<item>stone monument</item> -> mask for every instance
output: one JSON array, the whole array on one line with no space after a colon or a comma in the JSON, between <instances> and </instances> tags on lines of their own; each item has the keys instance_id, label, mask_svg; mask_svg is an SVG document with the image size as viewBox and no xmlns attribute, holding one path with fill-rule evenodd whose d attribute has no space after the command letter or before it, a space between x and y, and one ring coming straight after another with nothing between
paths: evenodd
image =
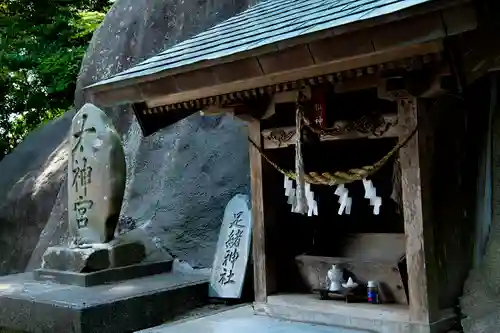
<instances>
[{"instance_id":1,"label":"stone monument","mask_svg":"<svg viewBox=\"0 0 500 333\"><path fill-rule=\"evenodd\" d=\"M241 298L248 262L250 251L252 228L252 223L249 196L238 194L229 201L226 207L215 254L209 286L209 297L234 299Z\"/></svg>"},{"instance_id":2,"label":"stone monument","mask_svg":"<svg viewBox=\"0 0 500 333\"><path fill-rule=\"evenodd\" d=\"M125 189L126 177L126 165L124 152L120 137L109 118L102 110L91 104L85 104L73 118L70 135L68 171L68 221L71 243L67 246L49 247L43 256L42 267L34 272L37 280L53 280L63 283L87 286L170 271L172 260L153 263L141 263L145 257L145 244L114 237L118 222Z\"/></svg>"},{"instance_id":3,"label":"stone monument","mask_svg":"<svg viewBox=\"0 0 500 333\"><path fill-rule=\"evenodd\" d=\"M86 104L73 118L70 137L70 154L68 164L68 201L69 229L76 244L83 244L106 243L112 240L117 224L125 190L126 166L124 152L119 135L110 120L105 113L91 104Z\"/></svg>"}]
</instances>

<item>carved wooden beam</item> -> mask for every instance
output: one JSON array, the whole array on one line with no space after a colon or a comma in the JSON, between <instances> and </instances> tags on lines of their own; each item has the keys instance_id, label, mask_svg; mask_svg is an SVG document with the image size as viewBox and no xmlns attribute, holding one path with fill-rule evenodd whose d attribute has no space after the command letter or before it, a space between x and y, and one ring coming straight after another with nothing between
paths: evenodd
<instances>
[{"instance_id":1,"label":"carved wooden beam","mask_svg":"<svg viewBox=\"0 0 500 333\"><path fill-rule=\"evenodd\" d=\"M320 136L320 141L348 140L355 139L368 139L391 138L396 138L405 133L406 130L397 125L398 117L396 114L384 115L385 123L392 124L386 132L379 136L377 136L371 133L364 133L356 131L348 131L334 135L324 135ZM284 148L295 144L296 127L285 127L262 130L263 145L264 149ZM334 124L334 127L338 127L340 128L345 125L346 121L339 121Z\"/></svg>"}]
</instances>

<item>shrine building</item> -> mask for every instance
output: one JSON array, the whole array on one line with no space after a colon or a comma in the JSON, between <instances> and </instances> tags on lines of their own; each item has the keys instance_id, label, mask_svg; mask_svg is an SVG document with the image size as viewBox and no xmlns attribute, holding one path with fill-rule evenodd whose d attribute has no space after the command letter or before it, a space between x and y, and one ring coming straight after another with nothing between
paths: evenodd
<instances>
[{"instance_id":1,"label":"shrine building","mask_svg":"<svg viewBox=\"0 0 500 333\"><path fill-rule=\"evenodd\" d=\"M379 332L419 333L446 332L458 319L455 310L474 257L474 224L471 204L475 199L479 137L484 129L493 94L492 78L499 62L499 45L492 42L496 28L491 8L494 1L443 0L267 0L114 76L85 88L88 100L100 108L124 104L131 104L145 137L197 112L210 116L229 114L247 123L251 176L253 284L255 314L313 323L342 326ZM378 281L381 304L369 304L350 296L340 300L322 299L318 293L325 289L325 277L333 264L341 266L359 282Z\"/></svg>"}]
</instances>

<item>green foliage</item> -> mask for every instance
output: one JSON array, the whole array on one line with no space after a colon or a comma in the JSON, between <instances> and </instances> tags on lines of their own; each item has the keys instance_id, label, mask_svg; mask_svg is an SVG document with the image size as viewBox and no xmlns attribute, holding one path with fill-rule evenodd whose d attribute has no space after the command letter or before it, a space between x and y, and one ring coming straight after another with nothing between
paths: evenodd
<instances>
[{"instance_id":1,"label":"green foliage","mask_svg":"<svg viewBox=\"0 0 500 333\"><path fill-rule=\"evenodd\" d=\"M92 34L99 25L103 21L105 14L101 12L91 11L83 11L78 14L77 20L76 20L71 24L78 29L78 33L73 37L77 38L81 38Z\"/></svg>"},{"instance_id":2,"label":"green foliage","mask_svg":"<svg viewBox=\"0 0 500 333\"><path fill-rule=\"evenodd\" d=\"M43 123L65 112L72 107L77 77L85 50L94 30L98 27L110 5L109 0L0 0L0 159L9 152L31 131Z\"/></svg>"}]
</instances>

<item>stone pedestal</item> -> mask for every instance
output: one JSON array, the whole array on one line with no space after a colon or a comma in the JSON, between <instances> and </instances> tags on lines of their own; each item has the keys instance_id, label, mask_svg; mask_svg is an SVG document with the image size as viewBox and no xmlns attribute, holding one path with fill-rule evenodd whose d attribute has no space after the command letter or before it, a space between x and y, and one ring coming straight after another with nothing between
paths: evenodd
<instances>
[{"instance_id":1,"label":"stone pedestal","mask_svg":"<svg viewBox=\"0 0 500 333\"><path fill-rule=\"evenodd\" d=\"M200 274L181 274L173 271L167 274L159 274L141 278L85 288L73 285L67 285L45 281L36 281L30 273L0 277L0 327L25 332L64 333L102 333L133 332L161 324L191 309L207 303L208 276Z\"/></svg>"},{"instance_id":2,"label":"stone pedestal","mask_svg":"<svg viewBox=\"0 0 500 333\"><path fill-rule=\"evenodd\" d=\"M122 242L117 240L104 244L94 244L82 245L73 248L63 247L50 247L45 253L43 257L42 268L35 270L34 275L36 280L48 280L63 284L68 284L86 287L151 275L169 272L172 266L172 259L168 260L155 262L142 262L146 256L144 244L134 242Z\"/></svg>"},{"instance_id":3,"label":"stone pedestal","mask_svg":"<svg viewBox=\"0 0 500 333\"><path fill-rule=\"evenodd\" d=\"M54 247L49 247L43 256L41 268L73 272L91 272L106 269L110 267L109 252L107 249L103 248L99 249L91 248L75 248L75 249L59 246Z\"/></svg>"},{"instance_id":4,"label":"stone pedestal","mask_svg":"<svg viewBox=\"0 0 500 333\"><path fill-rule=\"evenodd\" d=\"M34 272L34 278L38 281L52 281L60 284L73 285L83 287L89 287L108 284L111 283L150 276L170 272L172 268L173 260L165 260L167 261L149 262L141 263L127 266L115 267L93 272L83 272L83 273L43 268L37 269Z\"/></svg>"},{"instance_id":5,"label":"stone pedestal","mask_svg":"<svg viewBox=\"0 0 500 333\"><path fill-rule=\"evenodd\" d=\"M48 248L43 257L42 266L43 269L58 270L81 273L88 273L106 269L132 265L140 263L145 257L145 247L143 244L130 242L122 243L112 243L102 244L91 244L78 246L73 248L57 246Z\"/></svg>"}]
</instances>

